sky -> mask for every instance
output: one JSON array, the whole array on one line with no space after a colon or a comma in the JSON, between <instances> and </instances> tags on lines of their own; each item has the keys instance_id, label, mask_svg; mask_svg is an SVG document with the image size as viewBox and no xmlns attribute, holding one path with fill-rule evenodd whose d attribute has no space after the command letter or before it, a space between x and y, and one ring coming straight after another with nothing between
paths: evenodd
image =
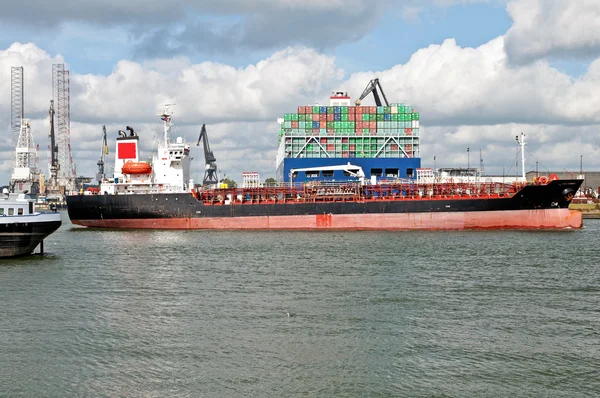
<instances>
[{"instance_id":1,"label":"sky","mask_svg":"<svg viewBox=\"0 0 600 398\"><path fill-rule=\"evenodd\" d=\"M206 123L211 146L221 174L240 182L242 171L258 171L263 179L274 176L278 137L277 118L296 111L298 105L326 104L331 91L347 91L354 100L372 78L379 78L388 100L412 105L420 114L422 167L441 167L463 167L478 164L481 151L485 172L515 174L516 134L527 134L526 170L550 171L600 170L600 2L596 0L328 0L181 0L175 3L155 0L29 0L9 3L0 14L0 185L7 184L12 170L11 153L14 145L10 125L10 66L24 66L25 116L30 119L35 142L40 146L40 168L47 174L48 110L52 92L52 63L64 63L71 75L71 148L78 175L94 177L101 151L102 126L106 124L110 151L107 164L113 164L115 139L119 129L132 125L142 138L142 158L150 158L159 136L160 122L156 115L165 103L175 103L173 136L183 136L192 146L192 176L199 182L203 175L203 155L195 144L202 124Z\"/></svg>"}]
</instances>

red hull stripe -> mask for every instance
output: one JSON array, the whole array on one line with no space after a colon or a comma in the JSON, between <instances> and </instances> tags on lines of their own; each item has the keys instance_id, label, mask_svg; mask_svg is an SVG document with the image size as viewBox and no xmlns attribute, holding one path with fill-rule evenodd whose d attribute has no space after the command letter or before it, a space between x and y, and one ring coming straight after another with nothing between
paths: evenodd
<instances>
[{"instance_id":1,"label":"red hull stripe","mask_svg":"<svg viewBox=\"0 0 600 398\"><path fill-rule=\"evenodd\" d=\"M146 229L217 229L240 230L321 230L325 229L342 230L453 230L476 229L574 229L582 227L582 212L565 209L546 209L544 210L520 210L473 212L421 213L369 214L331 214L288 216L226 217L204 218L105 219L95 220L72 220L73 224L91 227Z\"/></svg>"}]
</instances>

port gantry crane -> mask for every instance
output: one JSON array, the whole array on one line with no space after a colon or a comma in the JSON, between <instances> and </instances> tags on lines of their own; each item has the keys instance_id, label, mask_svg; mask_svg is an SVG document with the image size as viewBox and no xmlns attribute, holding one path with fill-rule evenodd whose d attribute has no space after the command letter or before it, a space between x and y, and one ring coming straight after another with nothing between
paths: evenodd
<instances>
[{"instance_id":1,"label":"port gantry crane","mask_svg":"<svg viewBox=\"0 0 600 398\"><path fill-rule=\"evenodd\" d=\"M383 105L379 96L378 89L385 102L385 106L390 106L384 93L378 78L376 78L371 80L363 92L359 99L355 101L355 105L358 106L360 105L362 100L372 92L377 106L381 106Z\"/></svg>"},{"instance_id":2,"label":"port gantry crane","mask_svg":"<svg viewBox=\"0 0 600 398\"><path fill-rule=\"evenodd\" d=\"M217 185L219 182L217 174L217 170L216 159L213 153L210 149L206 128L203 123L201 130L197 143L199 147L201 140L203 145L204 150L205 164L205 174L203 180L203 186Z\"/></svg>"},{"instance_id":3,"label":"port gantry crane","mask_svg":"<svg viewBox=\"0 0 600 398\"><path fill-rule=\"evenodd\" d=\"M104 166L105 162L105 157L108 153L106 126L103 124L102 144L101 149L101 155L99 161L97 162L98 168L98 172L96 176L98 183L102 183L105 178Z\"/></svg>"}]
</instances>

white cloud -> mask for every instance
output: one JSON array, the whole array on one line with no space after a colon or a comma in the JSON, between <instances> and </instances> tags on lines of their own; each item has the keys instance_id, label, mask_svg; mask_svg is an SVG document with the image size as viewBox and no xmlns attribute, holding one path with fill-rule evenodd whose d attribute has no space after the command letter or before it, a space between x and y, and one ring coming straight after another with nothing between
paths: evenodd
<instances>
[{"instance_id":1,"label":"white cloud","mask_svg":"<svg viewBox=\"0 0 600 398\"><path fill-rule=\"evenodd\" d=\"M597 111L600 107L600 60L593 62L587 73L577 80L554 69L546 62L538 62L514 68L508 61L504 49L504 37L499 37L477 48L461 48L450 38L440 45L433 45L415 52L407 64L397 65L386 71L356 73L351 77L349 91L360 92L369 79L376 76L380 78L387 96L399 102L410 102L424 113L422 120L429 125L456 125L469 124L480 125L517 122L525 123L579 124L600 123L600 115Z\"/></svg>"},{"instance_id":2,"label":"white cloud","mask_svg":"<svg viewBox=\"0 0 600 398\"><path fill-rule=\"evenodd\" d=\"M354 74L345 81L333 58L305 47L292 47L275 53L263 61L241 68L209 62L194 64L185 58L159 60L142 64L129 61L120 61L109 76L89 75L72 75L72 141L73 155L80 173L93 177L99 155L101 127L106 123L112 148L117 130L131 124L143 138L144 156L150 156L158 126L155 113L165 101L175 102L176 131L194 144L201 124L207 123L211 145L220 168L231 177L239 176L242 171L258 171L265 177L274 175L274 160L277 147L277 126L274 120L287 112L295 112L298 105L325 102L331 90L344 89L356 98L371 78L379 76L389 101L411 103L421 114L423 164L431 166L435 154L438 166L464 166L466 147L471 147L473 165L478 161L477 150L482 148L486 169L497 171L512 164L516 134L523 131L528 135L532 155L549 168L574 168L578 163L580 154L584 154L589 167L600 166L599 140L596 132L600 123L600 60L593 62L585 75L575 80L542 62L511 67L504 50L504 41L501 36L477 48L461 48L452 39L417 51L407 63L379 72L363 72ZM51 65L56 59L33 45L14 44L8 51L0 51L0 71L20 62L31 80L26 86L25 99L33 97L27 112L37 115L32 122L36 142L44 149L47 145L47 124L46 115L51 89ZM6 79L1 79L0 123L8 128L10 109L10 86ZM5 161L0 168L4 181L8 180L9 167ZM5 142L0 162L11 157ZM39 158L44 165L46 156L43 150ZM202 160L198 151L195 161Z\"/></svg>"},{"instance_id":3,"label":"white cloud","mask_svg":"<svg viewBox=\"0 0 600 398\"><path fill-rule=\"evenodd\" d=\"M587 58L600 56L600 32L598 28L600 24L600 2L596 0L579 0L575 1L553 0L512 0L508 2L507 10L514 23L507 33L506 38L507 53L513 62L522 64L546 57L583 57Z\"/></svg>"}]
</instances>

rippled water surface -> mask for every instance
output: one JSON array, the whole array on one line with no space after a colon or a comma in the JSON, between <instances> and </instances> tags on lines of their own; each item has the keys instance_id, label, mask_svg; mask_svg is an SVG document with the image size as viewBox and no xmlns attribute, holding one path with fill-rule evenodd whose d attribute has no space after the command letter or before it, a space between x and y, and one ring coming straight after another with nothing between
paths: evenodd
<instances>
[{"instance_id":1,"label":"rippled water surface","mask_svg":"<svg viewBox=\"0 0 600 398\"><path fill-rule=\"evenodd\" d=\"M573 397L596 396L600 393L600 277L598 270L600 220L585 220L584 230L552 232L304 232L108 231L73 228L64 213L64 226L46 240L46 255L0 261L0 396L122 396L127 397L222 396L486 396Z\"/></svg>"}]
</instances>

